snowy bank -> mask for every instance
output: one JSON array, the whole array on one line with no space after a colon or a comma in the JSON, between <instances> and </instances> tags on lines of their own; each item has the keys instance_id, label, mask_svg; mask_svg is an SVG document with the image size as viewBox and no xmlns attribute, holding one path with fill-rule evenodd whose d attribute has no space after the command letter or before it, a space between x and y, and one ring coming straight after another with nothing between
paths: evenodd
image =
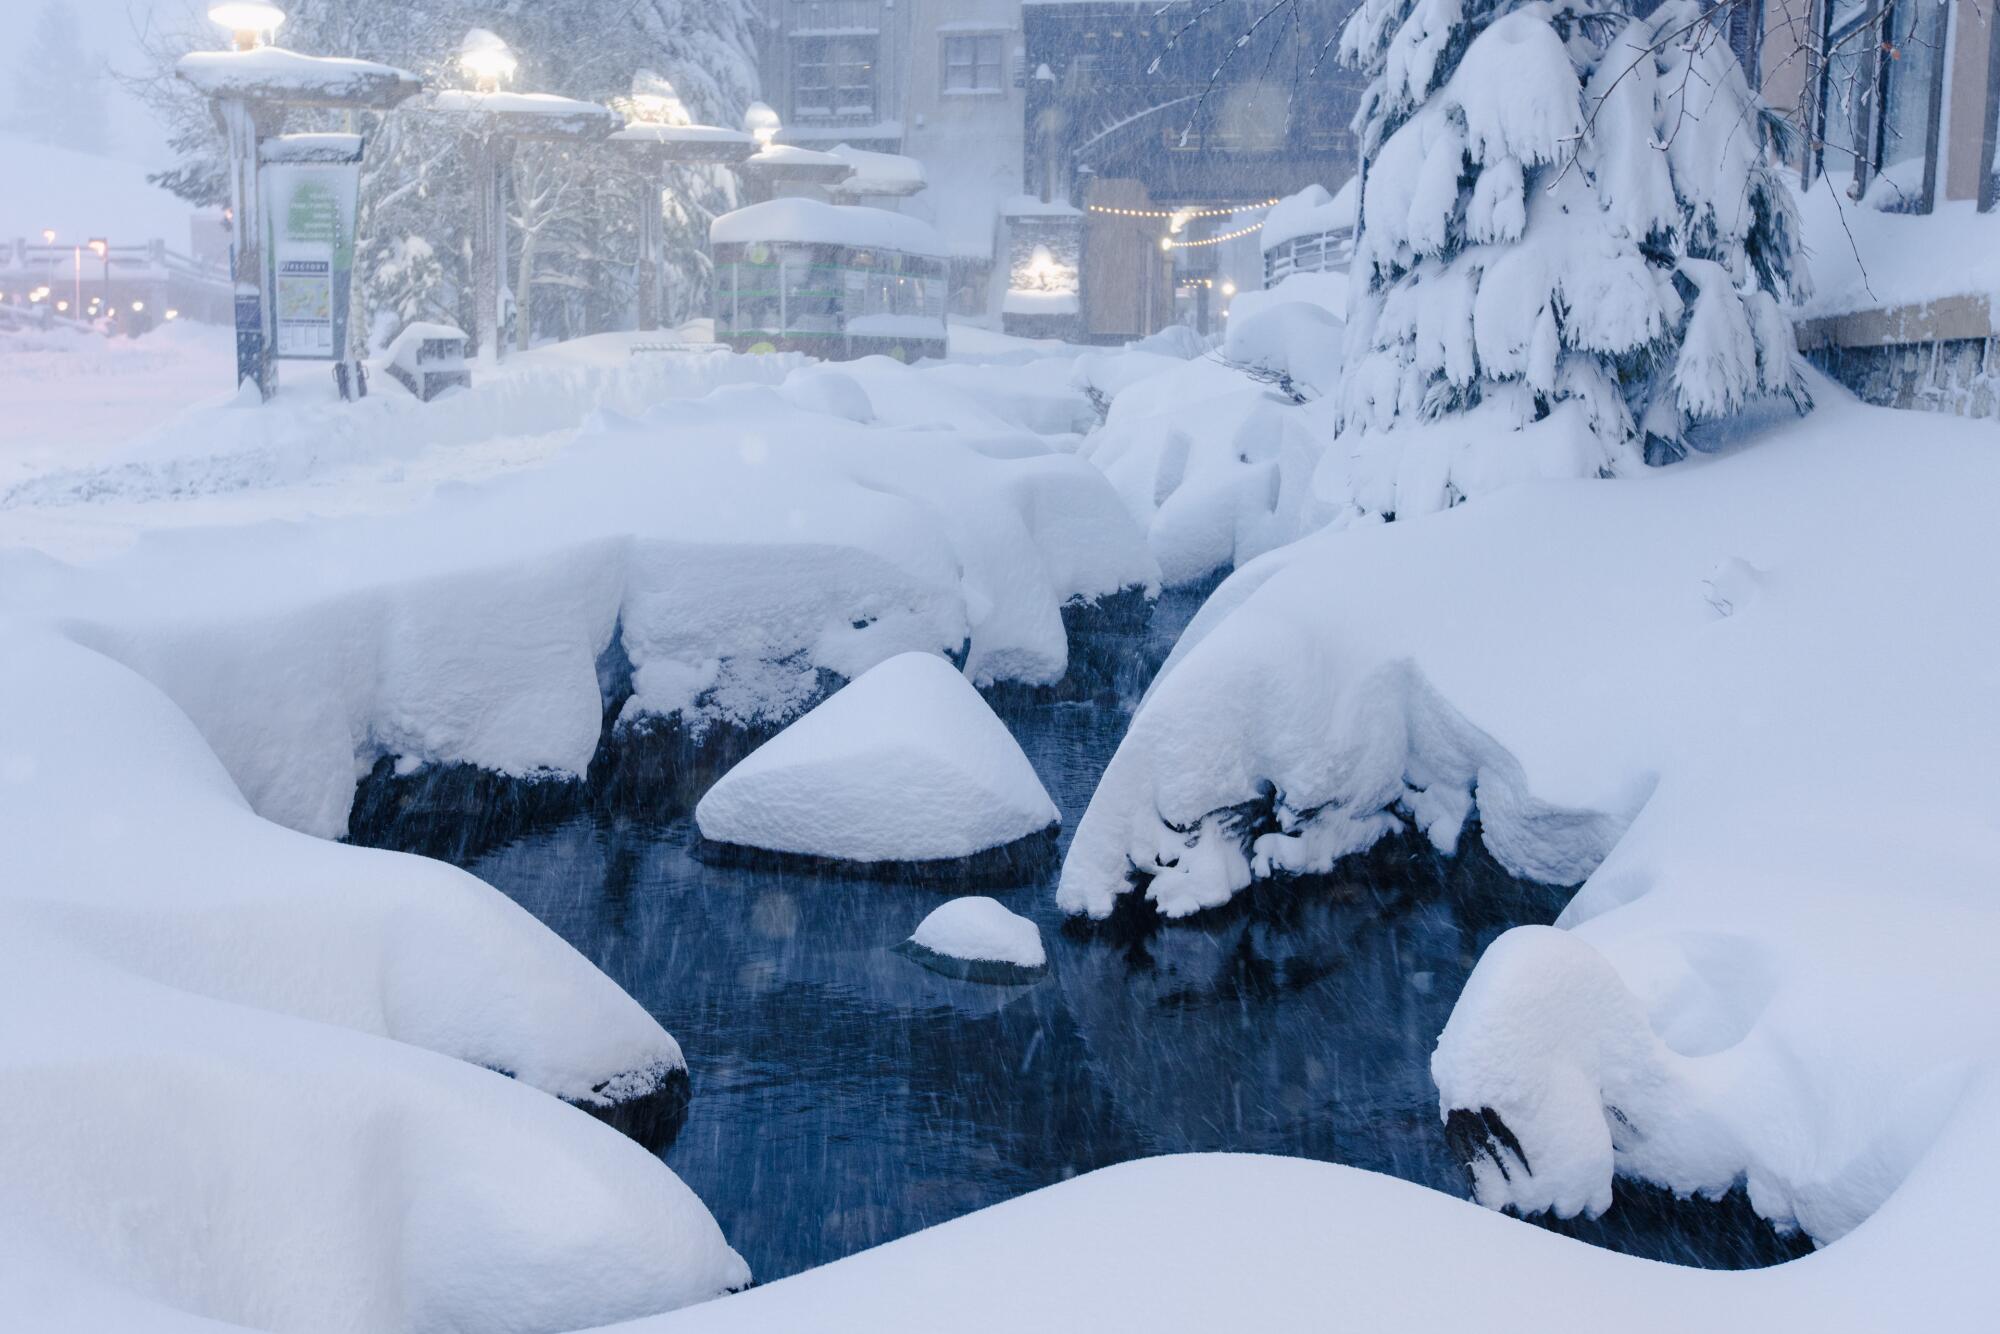
<instances>
[{"instance_id":1,"label":"snowy bank","mask_svg":"<svg viewBox=\"0 0 2000 1334\"><path fill-rule=\"evenodd\" d=\"M159 685L193 719L258 812L293 828L334 837L345 830L357 776L388 756L405 772L419 764L462 762L505 775L582 774L598 745L610 696L598 666L614 642L631 670L618 724L675 718L687 726L780 724L815 702L830 675L850 678L903 651L961 653L973 682L1055 683L1068 667L1064 604L1156 584L1155 568L1114 497L1086 463L1045 450L1022 458L1015 432L992 457L980 436L885 430L808 409L770 389L744 387L628 419L605 416L548 464L439 490L401 512L141 533L130 548L81 568L26 555L0 556L0 606L53 622ZM477 390L428 405L401 400L417 414L475 397Z\"/></svg>"},{"instance_id":2,"label":"snowy bank","mask_svg":"<svg viewBox=\"0 0 2000 1334\"><path fill-rule=\"evenodd\" d=\"M1204 1153L1150 1158L1093 1172L773 1284L666 1316L619 1326L619 1334L690 1334L774 1330L863 1330L899 1334L948 1328L961 1334L1016 1334L1023 1329L1111 1329L1183 1334L1239 1329L1481 1330L1525 1334L1589 1323L1634 1334L1791 1329L1867 1332L1895 1329L1979 1329L1988 1311L1986 1235L1965 1210L2000 1184L1990 1169L1965 1182L1925 1181L1959 1206L1964 1227L1899 1230L1909 1219L1879 1220L1833 1250L1773 1269L1725 1274L1645 1261L1590 1247L1390 1177L1305 1159Z\"/></svg>"},{"instance_id":3,"label":"snowy bank","mask_svg":"<svg viewBox=\"0 0 2000 1334\"><path fill-rule=\"evenodd\" d=\"M863 865L955 862L1048 834L1059 822L1058 812L1014 738L962 674L940 656L912 651L870 668L735 766L702 798L695 815L704 840L723 846Z\"/></svg>"},{"instance_id":4,"label":"snowy bank","mask_svg":"<svg viewBox=\"0 0 2000 1334\"><path fill-rule=\"evenodd\" d=\"M253 814L191 722L151 685L100 654L9 619L0 625L0 1002L10 1017L0 1051L0 1280L11 1318L37 1328L178 1328L177 1313L258 1328L437 1327L471 1317L485 1329L552 1330L663 1309L743 1285L749 1276L701 1203L647 1150L546 1095L601 1108L684 1077L680 1048L640 1007L528 914L467 874L425 859L338 846L279 828Z\"/></svg>"},{"instance_id":5,"label":"snowy bank","mask_svg":"<svg viewBox=\"0 0 2000 1334\"><path fill-rule=\"evenodd\" d=\"M2000 472L1989 426L1929 417L1915 437L1907 415L1860 407L1820 382L1821 413L1767 428L1730 456L1612 486L1582 482L1521 486L1434 517L1332 532L1272 554L1223 584L1163 668L1080 825L1058 891L1064 909L1101 918L1129 891L1174 917L1222 903L1257 878L1321 872L1393 831L1414 828L1448 851L1475 828L1507 869L1547 883L1585 882L1559 925L1505 936L1476 970L1439 1045L1434 1071L1486 1202L1567 1213L1605 1208L1614 1171L1685 1192L1718 1193L1741 1181L1763 1215L1831 1242L1884 1205L2000 1051L2000 998L1983 954L1994 933L2000 858L1989 815L2000 792L2000 703L1990 686L1996 631L1983 614L2000 577L1987 506ZM1956 1167L1993 1172L1990 1147Z\"/></svg>"}]
</instances>

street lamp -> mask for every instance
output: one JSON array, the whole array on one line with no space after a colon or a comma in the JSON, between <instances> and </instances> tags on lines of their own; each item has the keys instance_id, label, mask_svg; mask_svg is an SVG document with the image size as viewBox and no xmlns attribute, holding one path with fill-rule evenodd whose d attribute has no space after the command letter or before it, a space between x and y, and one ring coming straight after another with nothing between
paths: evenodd
<instances>
[{"instance_id":1,"label":"street lamp","mask_svg":"<svg viewBox=\"0 0 2000 1334\"><path fill-rule=\"evenodd\" d=\"M219 26L231 32L235 49L242 51L253 50L284 23L286 15L279 6L266 0L219 0L208 8L208 17Z\"/></svg>"},{"instance_id":2,"label":"street lamp","mask_svg":"<svg viewBox=\"0 0 2000 1334\"><path fill-rule=\"evenodd\" d=\"M760 101L749 104L744 117L744 128L753 136L760 148L768 148L774 141L781 128L780 116L768 105Z\"/></svg>"},{"instance_id":3,"label":"street lamp","mask_svg":"<svg viewBox=\"0 0 2000 1334\"><path fill-rule=\"evenodd\" d=\"M477 92L497 92L501 85L511 80L518 67L518 60L506 42L496 34L483 28L474 28L468 31L459 48L458 62L462 70L473 79Z\"/></svg>"},{"instance_id":4,"label":"street lamp","mask_svg":"<svg viewBox=\"0 0 2000 1334\"><path fill-rule=\"evenodd\" d=\"M41 234L45 244L53 244L57 233L54 228L44 228Z\"/></svg>"}]
</instances>

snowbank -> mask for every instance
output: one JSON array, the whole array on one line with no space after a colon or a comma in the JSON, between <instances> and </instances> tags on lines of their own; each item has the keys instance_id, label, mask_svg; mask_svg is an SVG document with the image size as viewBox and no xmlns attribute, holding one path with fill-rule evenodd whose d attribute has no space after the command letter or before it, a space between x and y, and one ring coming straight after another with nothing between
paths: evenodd
<instances>
[{"instance_id":1,"label":"snowbank","mask_svg":"<svg viewBox=\"0 0 2000 1334\"><path fill-rule=\"evenodd\" d=\"M178 1328L175 1312L261 1328L436 1327L469 1319L488 1329L555 1330L698 1301L749 1279L700 1201L645 1149L546 1094L592 1106L644 1093L683 1068L679 1047L639 1006L527 913L465 873L419 858L339 846L286 831L254 816L188 718L134 672L50 632L0 621L0 1003L11 1018L0 1045L0 1287L23 1326L70 1329L93 1317L120 1328Z\"/></svg>"},{"instance_id":2,"label":"snowbank","mask_svg":"<svg viewBox=\"0 0 2000 1334\"><path fill-rule=\"evenodd\" d=\"M1613 1170L1686 1192L1719 1192L1742 1180L1760 1213L1831 1242L1882 1206L1992 1067L2000 1002L1982 952L1994 935L2000 858L1989 815L2000 789L2000 701L1990 687L1996 633L1983 607L2000 578L1985 500L2000 471L1986 426L1930 417L1915 437L1905 416L1858 406L1821 382L1822 412L1765 429L1753 449L1612 487L1583 482L1520 486L1443 515L1328 533L1262 559L1222 586L1159 675L1079 827L1058 890L1065 910L1101 917L1135 884L1169 917L1222 903L1255 878L1320 871L1398 828L1414 827L1449 852L1476 819L1486 847L1513 872L1551 883L1586 881L1559 923L1570 932L1518 931L1487 952L1440 1042L1434 1071L1488 1202L1571 1212L1605 1207ZM1993 1175L1992 1150L1942 1166ZM1921 1214L1932 1233L1958 1224Z\"/></svg>"},{"instance_id":3,"label":"snowbank","mask_svg":"<svg viewBox=\"0 0 2000 1334\"><path fill-rule=\"evenodd\" d=\"M1079 446L1079 454L1101 469L1140 526L1168 585L1186 584L1244 563L1312 530L1323 518L1311 492L1311 477L1333 432L1328 401L1300 405L1279 390L1211 357L1185 361L1137 350L1087 355L1077 361L1076 382L1108 405L1104 424ZM1314 376L1338 375L1338 339L1307 352ZM1331 317L1278 315L1284 326Z\"/></svg>"},{"instance_id":4,"label":"snowbank","mask_svg":"<svg viewBox=\"0 0 2000 1334\"><path fill-rule=\"evenodd\" d=\"M622 722L678 716L686 723L782 723L813 702L827 673L850 678L903 651L962 652L973 682L1054 683L1068 667L1062 605L1157 582L1157 571L1115 498L1088 465L1061 453L981 452L981 439L879 429L807 409L768 388L743 387L625 419L606 415L550 462L434 490L394 511L122 534L131 547L77 569L26 556L0 557L0 607L63 623L70 634L140 671L188 712L258 812L289 827L334 837L345 830L356 777L384 755L415 763L462 761L505 774L582 773L598 743L606 697L597 662L616 639L633 670ZM428 406L396 396L399 417L478 399L478 387Z\"/></svg>"},{"instance_id":5,"label":"snowbank","mask_svg":"<svg viewBox=\"0 0 2000 1334\"><path fill-rule=\"evenodd\" d=\"M927 915L909 939L913 944L952 959L1006 963L1026 970L1046 967L1046 956L1038 928L1031 920L1011 912L996 900L985 896L966 896L949 901Z\"/></svg>"},{"instance_id":6,"label":"snowbank","mask_svg":"<svg viewBox=\"0 0 2000 1334\"><path fill-rule=\"evenodd\" d=\"M965 858L1044 833L1060 822L1058 812L1012 735L960 672L939 656L907 652L874 666L743 760L707 791L695 814L704 839L736 847L860 863L923 862Z\"/></svg>"},{"instance_id":7,"label":"snowbank","mask_svg":"<svg viewBox=\"0 0 2000 1334\"><path fill-rule=\"evenodd\" d=\"M1773 1269L1725 1274L1639 1260L1572 1241L1396 1179L1320 1162L1253 1155L1201 1154L1149 1158L1096 1171L767 1286L621 1329L619 1334L697 1334L702 1331L865 1329L883 1334L913 1334L938 1328L942 1311L963 1334L1015 1334L1024 1329L1125 1329L1174 1334L1245 1328L1303 1329L1336 1328L1425 1331L1473 1328L1515 1334L1575 1326L1579 1318L1632 1334L1788 1329L1869 1332L1899 1328L1976 1329L1987 1317L1986 1236L1979 1227L1900 1230L1885 1217L1833 1250ZM1961 1184L1926 1181L1965 1211L1997 1183L1989 1170Z\"/></svg>"}]
</instances>

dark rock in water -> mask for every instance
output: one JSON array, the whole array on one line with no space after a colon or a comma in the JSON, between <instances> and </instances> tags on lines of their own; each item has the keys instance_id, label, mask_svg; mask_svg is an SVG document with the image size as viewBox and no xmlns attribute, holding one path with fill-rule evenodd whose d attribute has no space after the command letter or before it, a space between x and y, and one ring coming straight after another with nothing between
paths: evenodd
<instances>
[{"instance_id":1,"label":"dark rock in water","mask_svg":"<svg viewBox=\"0 0 2000 1334\"><path fill-rule=\"evenodd\" d=\"M1047 976L1048 966L1030 967L1005 961L964 959L941 953L918 943L912 939L907 939L892 947L895 951L939 974L959 980L993 985L1029 985Z\"/></svg>"},{"instance_id":2,"label":"dark rock in water","mask_svg":"<svg viewBox=\"0 0 2000 1334\"><path fill-rule=\"evenodd\" d=\"M779 873L810 874L917 886L945 891L1030 883L1057 865L1059 826L1052 827L964 858L862 862L768 850L699 838L692 849L696 858L714 865Z\"/></svg>"},{"instance_id":3,"label":"dark rock in water","mask_svg":"<svg viewBox=\"0 0 2000 1334\"><path fill-rule=\"evenodd\" d=\"M407 774L397 774L394 759L384 756L358 784L349 816L347 842L362 846L391 848L460 863L527 833L552 827L588 808L588 797L582 780L558 773L510 777L469 764L425 765Z\"/></svg>"},{"instance_id":4,"label":"dark rock in water","mask_svg":"<svg viewBox=\"0 0 2000 1334\"><path fill-rule=\"evenodd\" d=\"M651 1152L663 1153L673 1145L686 1121L691 1095L691 1084L687 1071L683 1068L667 1071L645 1092L607 1104L571 1103L636 1141Z\"/></svg>"}]
</instances>

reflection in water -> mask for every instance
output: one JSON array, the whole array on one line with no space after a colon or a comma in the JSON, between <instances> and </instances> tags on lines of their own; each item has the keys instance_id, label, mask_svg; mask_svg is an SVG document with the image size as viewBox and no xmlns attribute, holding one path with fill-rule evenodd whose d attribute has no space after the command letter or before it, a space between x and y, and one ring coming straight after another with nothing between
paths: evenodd
<instances>
[{"instance_id":1,"label":"reflection in water","mask_svg":"<svg viewBox=\"0 0 2000 1334\"><path fill-rule=\"evenodd\" d=\"M764 1282L1100 1166L1153 1153L1219 1149L1297 1154L1380 1170L1462 1195L1462 1172L1449 1156L1428 1071L1429 1053L1472 964L1492 937L1519 921L1552 919L1564 895L1515 885L1465 859L1438 871L1381 856L1347 882L1265 889L1216 920L1142 932L1068 931L1054 909L1052 878L988 891L1042 926L1051 971L1033 986L999 987L949 979L891 951L940 900L923 887L703 864L689 818L646 822L598 814L527 835L473 862L471 868L553 927L650 1009L687 1049L694 1079L689 1120L664 1157L701 1197ZM1013 700L1004 711L1072 830L1125 727L1130 703ZM1768 1263L1790 1253L1744 1210L1699 1213L1657 1201L1565 1230L1645 1254L1697 1263ZM1133 660L1155 662L1179 624L1155 625Z\"/></svg>"}]
</instances>

